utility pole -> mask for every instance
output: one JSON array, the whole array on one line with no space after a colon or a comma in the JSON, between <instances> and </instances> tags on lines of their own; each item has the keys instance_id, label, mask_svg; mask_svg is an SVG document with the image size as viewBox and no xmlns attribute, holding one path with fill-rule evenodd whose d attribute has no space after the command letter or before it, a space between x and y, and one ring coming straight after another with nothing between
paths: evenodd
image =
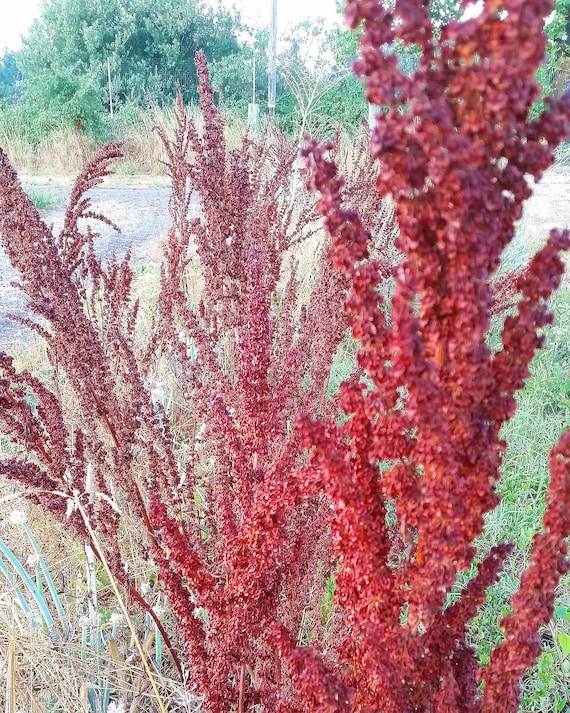
<instances>
[{"instance_id":1,"label":"utility pole","mask_svg":"<svg viewBox=\"0 0 570 713\"><path fill-rule=\"evenodd\" d=\"M252 100L248 107L248 125L252 134L257 135L259 120L259 106L256 102L256 63L255 48L253 51L253 69L252 92Z\"/></svg>"},{"instance_id":2,"label":"utility pole","mask_svg":"<svg viewBox=\"0 0 570 713\"><path fill-rule=\"evenodd\" d=\"M107 58L108 81L109 102L110 114L111 119L113 119L114 110L113 109L112 88L111 79L110 58Z\"/></svg>"},{"instance_id":3,"label":"utility pole","mask_svg":"<svg viewBox=\"0 0 570 713\"><path fill-rule=\"evenodd\" d=\"M276 96L276 65L277 43L277 0L271 0L271 15L268 50L268 114L270 121L273 121L275 116Z\"/></svg>"},{"instance_id":4,"label":"utility pole","mask_svg":"<svg viewBox=\"0 0 570 713\"><path fill-rule=\"evenodd\" d=\"M252 89L252 103L255 104L256 102L256 63L255 50L253 53L253 68Z\"/></svg>"}]
</instances>

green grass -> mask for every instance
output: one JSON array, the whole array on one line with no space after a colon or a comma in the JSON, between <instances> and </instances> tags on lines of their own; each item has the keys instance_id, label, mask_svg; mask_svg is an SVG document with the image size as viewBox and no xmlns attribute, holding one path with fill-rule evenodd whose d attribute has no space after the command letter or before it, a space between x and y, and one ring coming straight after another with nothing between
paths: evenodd
<instances>
[{"instance_id":1,"label":"green grass","mask_svg":"<svg viewBox=\"0 0 570 713\"><path fill-rule=\"evenodd\" d=\"M515 416L505 425L502 435L508 444L502 470L502 478L496 487L502 498L497 508L487 516L485 532L478 542L479 551L485 552L494 544L501 541L515 542L515 550L507 562L499 582L488 591L485 605L470 627L470 640L482 664L488 663L490 651L503 639L499 620L510 612L509 599L518 589L521 572L529 563L533 536L541 527L546 492L549 483L548 454L563 432L570 427L570 286L566 285L554 297L551 304L557 323L545 330L546 346L536 357L531 366L531 377L518 396ZM565 576L558 587L555 616L550 624L544 627L541 634L543 652L536 665L523 679L520 713L534 712L547 713L570 710L570 653L568 649L570 632L570 576Z\"/></svg>"},{"instance_id":2,"label":"green grass","mask_svg":"<svg viewBox=\"0 0 570 713\"><path fill-rule=\"evenodd\" d=\"M58 202L53 195L40 190L34 189L27 189L26 192L29 198L38 210L43 210L48 208Z\"/></svg>"},{"instance_id":3,"label":"green grass","mask_svg":"<svg viewBox=\"0 0 570 713\"><path fill-rule=\"evenodd\" d=\"M570 141L566 141L560 145L557 149L555 153L556 161L556 165L563 166L567 166L570 162Z\"/></svg>"}]
</instances>

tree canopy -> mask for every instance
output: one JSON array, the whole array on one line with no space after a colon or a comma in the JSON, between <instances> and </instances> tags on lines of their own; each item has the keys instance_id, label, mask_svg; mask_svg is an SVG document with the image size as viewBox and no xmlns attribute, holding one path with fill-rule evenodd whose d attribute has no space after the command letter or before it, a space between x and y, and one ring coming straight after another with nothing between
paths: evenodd
<instances>
[{"instance_id":1,"label":"tree canopy","mask_svg":"<svg viewBox=\"0 0 570 713\"><path fill-rule=\"evenodd\" d=\"M0 101L15 94L17 82L21 79L21 73L17 66L15 58L13 53L7 52L0 60Z\"/></svg>"},{"instance_id":2,"label":"tree canopy","mask_svg":"<svg viewBox=\"0 0 570 713\"><path fill-rule=\"evenodd\" d=\"M77 125L96 135L102 126L109 108L108 71L110 67L114 107L130 104L141 106L171 104L178 84L187 103L195 100L197 83L194 59L197 49L203 50L209 65L213 84L226 105L245 112L252 97L254 59L256 68L255 99L262 105L267 93L267 28L256 32L244 26L238 12L207 6L198 0L45 0L40 17L34 22L20 52L8 54L0 61L0 104L5 107L18 100L18 109L30 118L30 133L42 135L52 128ZM281 42L277 118L285 129L298 134L309 127L317 133L340 126L355 127L367 112L362 83L347 71L359 50L359 31L338 29L328 35L321 23L301 23ZM546 60L539 71L539 80L547 94L556 90L556 84L567 82L567 72L559 82L560 71L570 52L568 42L570 0L554 0L554 10L545 27L549 40ZM458 0L429 0L429 12L436 28L463 13ZM400 43L393 47L408 72L414 68L417 57L414 47L404 48ZM306 48L320 44L317 63ZM337 10L342 13L344 2L337 0ZM385 6L393 5L395 0L382 0ZM250 39L244 42L245 30Z\"/></svg>"},{"instance_id":3,"label":"tree canopy","mask_svg":"<svg viewBox=\"0 0 570 713\"><path fill-rule=\"evenodd\" d=\"M95 122L98 107L101 112L108 102L107 81L108 61L111 69L114 101L120 104L128 101L139 105L168 103L173 100L178 82L187 101L193 98L197 85L193 58L197 50L202 48L209 62L216 62L241 50L237 37L241 24L239 14L203 6L195 0L97 0L48 0L44 4L41 16L33 23L20 51L15 56L18 69L22 72L22 97L52 117L56 123L68 120L79 121L87 127Z\"/></svg>"}]
</instances>

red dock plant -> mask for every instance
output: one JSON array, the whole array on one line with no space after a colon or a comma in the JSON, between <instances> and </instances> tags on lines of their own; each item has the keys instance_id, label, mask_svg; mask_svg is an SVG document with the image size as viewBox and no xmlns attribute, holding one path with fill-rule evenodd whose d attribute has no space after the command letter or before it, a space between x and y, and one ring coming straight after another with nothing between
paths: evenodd
<instances>
[{"instance_id":1,"label":"red dock plant","mask_svg":"<svg viewBox=\"0 0 570 713\"><path fill-rule=\"evenodd\" d=\"M357 359L370 380L366 387L348 383L341 388L341 408L352 417L340 426L301 418L298 424L311 459L300 486L308 494L326 491L334 513L330 520L332 545L338 560L337 597L352 635L343 645L341 661L348 709L389 713L408 711L516 711L520 678L539 653L538 626L551 618L556 581L568 568L566 536L570 533L570 433L565 433L550 455L551 481L543 532L537 536L510 615L502 622L506 637L491 655L491 664L480 672L473 651L465 644L465 628L500 569L510 546L498 545L485 556L457 604L445 605L458 573L472 566L476 553L472 542L483 531L484 515L499 503L495 489L504 445L498 432L515 410L514 395L529 375L529 364L542 341L538 331L553 319L545 304L564 272L559 252L570 247L570 234L554 230L517 283L517 311L504 320L501 349L493 355L486 342L493 300L489 284L530 193L527 174L538 180L553 160L553 150L568 133L570 98L567 94L532 122L528 111L539 92L533 75L544 53L543 18L551 9L550 2L486 2L478 18L447 24L436 37L428 15L428 3L396 0L393 12L370 0L347 0L346 16L352 28L364 23L357 72L364 77L368 100L383 108L372 136L372 151L383 164L376 185L381 195L394 197L400 233L396 243L405 258L395 271L395 291L389 307L389 324L377 293L378 272L367 259L367 234L356 215L342 204L342 182L324 150L312 142L304 153L313 171L310 184L320 193L319 209L334 240L329 256L338 271L349 278L352 287L344 307L354 336L361 344ZM399 70L397 56L386 51L397 40L420 53L419 69L409 78ZM386 501L393 501L403 540L393 566L394 546L386 526ZM331 687L330 676L321 674L308 682L311 696L325 706Z\"/></svg>"},{"instance_id":2,"label":"red dock plant","mask_svg":"<svg viewBox=\"0 0 570 713\"><path fill-rule=\"evenodd\" d=\"M261 702L267 710L297 696L289 674L280 672L280 653L271 633L279 625L295 640L325 639L320 600L334 569L326 520L331 507L321 494L295 500L282 490L305 459L294 421L299 413L333 418L339 410L329 379L334 356L348 333L342 306L348 283L323 256L330 245L315 209L316 197L303 187L292 194L291 178L298 147L274 130L255 143L246 136L239 151L226 150L223 121L213 104L205 60L197 56L204 130L201 136L178 102L175 137L162 136L172 179L171 228L166 239L153 325L144 333L132 286L135 274L128 257L105 264L97 257L95 233L81 229L83 219L107 220L93 212L87 192L101 182L122 151L117 143L106 146L89 164L75 184L61 233L55 237L27 198L4 154L0 151L0 227L4 249L21 276L20 286L36 319L20 319L44 340L51 366L49 379L16 370L12 357L0 352L0 426L10 443L4 446L0 474L19 481L29 498L63 521L103 559L134 600L156 619L179 670L211 711L243 710ZM348 188L364 209L374 238L369 245L387 276L396 260L393 211L370 187L379 171L367 149ZM141 534L138 557L156 569L176 620L184 661L139 591L143 582L131 570L121 531Z\"/></svg>"},{"instance_id":3,"label":"red dock plant","mask_svg":"<svg viewBox=\"0 0 570 713\"><path fill-rule=\"evenodd\" d=\"M492 280L529 192L527 174L538 180L567 132L570 98L561 98L536 120L528 119L538 88L533 76L545 50L541 23L552 7L549 2L487 2L480 17L433 29L425 2L396 1L392 11L370 0L348 0L347 17L352 28L363 23L362 55L355 68L364 78L369 100L382 107L370 144L382 170L367 173L370 190L342 185L330 149L311 142L304 151L329 239L314 244L322 254L309 298L301 298L303 271L295 249L317 229L315 206L304 193L290 195L294 151L281 142L245 140L239 152L226 151L221 118L214 108L203 58L198 59L204 131L201 137L179 106L175 139L164 138L172 179L172 227L165 245L157 309L150 335L140 336L129 259L104 265L95 255L93 234L79 231L78 219L92 216L84 192L99 182L121 150L114 144L103 150L77 181L62 233L55 239L24 194L4 154L0 153L0 228L6 253L19 271L29 306L48 326L34 325L46 342L54 373L49 383L15 368L8 355L0 355L0 421L13 452L0 462L0 473L20 481L30 498L69 523L110 564L116 576L144 606L132 574L123 567L120 528L125 520L138 523L177 622L189 687L203 694L207 711L316 711L489 713L516 711L519 679L538 655L538 626L550 618L557 579L568 567L565 539L570 530L570 433L565 434L550 455L551 479L543 532L535 537L531 559L503 626L506 636L482 671L466 641L466 630L511 548L501 543L484 556L457 602L447 605L458 575L477 562L473 540L483 531L484 515L499 503L495 491L503 449L499 428L514 414L514 393L523 386L543 328L552 319L545 304L564 272L559 252L570 245L570 235L556 231L517 281L516 310L504 319L501 348L492 354L486 342L493 305ZM330 366L348 324L358 345L358 369L367 382L345 381L338 397L328 398ZM392 269L393 295L385 302L381 286L395 260L389 244L390 221L378 236L372 214L389 195L395 201L402 261ZM389 49L396 41L417 49L419 69L405 77ZM332 619L323 620L323 595L334 574L335 594ZM346 204L349 196L368 196L362 218ZM389 525L388 506L395 510L396 525ZM199 208L192 219L193 195L199 196ZM98 536L93 542L83 512Z\"/></svg>"}]
</instances>

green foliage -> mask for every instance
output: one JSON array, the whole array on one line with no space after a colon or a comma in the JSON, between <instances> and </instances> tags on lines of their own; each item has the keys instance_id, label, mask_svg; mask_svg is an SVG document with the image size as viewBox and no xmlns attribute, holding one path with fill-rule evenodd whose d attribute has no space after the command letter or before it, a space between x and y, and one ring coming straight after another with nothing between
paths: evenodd
<instances>
[{"instance_id":1,"label":"green foliage","mask_svg":"<svg viewBox=\"0 0 570 713\"><path fill-rule=\"evenodd\" d=\"M339 128L352 132L358 128L367 114L367 104L362 83L351 73L342 79L321 97L317 105L317 111L324 116L330 117L331 123L335 129Z\"/></svg>"},{"instance_id":2,"label":"green foliage","mask_svg":"<svg viewBox=\"0 0 570 713\"><path fill-rule=\"evenodd\" d=\"M276 112L275 119L280 128L288 135L292 135L296 132L296 128L300 120L300 114L297 102L293 94L287 92L283 93L279 93L277 99Z\"/></svg>"},{"instance_id":3,"label":"green foliage","mask_svg":"<svg viewBox=\"0 0 570 713\"><path fill-rule=\"evenodd\" d=\"M367 105L364 95L364 90L361 82L351 74L345 77L336 83L331 83L330 87L320 94L312 109L311 131L316 134L330 136L339 129L352 133L358 129L367 114ZM284 131L290 134L297 133L302 122L302 112L298 101L292 93L286 92L278 97L277 110L277 121Z\"/></svg>"},{"instance_id":4,"label":"green foliage","mask_svg":"<svg viewBox=\"0 0 570 713\"><path fill-rule=\"evenodd\" d=\"M503 498L498 507L487 516L485 533L477 543L482 554L498 541L514 541L517 548L507 562L500 582L489 589L484 608L470 624L470 640L481 663L488 664L490 653L503 637L499 621L510 612L509 599L518 586L521 572L528 559L534 533L539 530L544 508L544 499L549 477L547 465L548 453L562 432L570 426L570 350L569 346L570 304L570 289L564 285L551 301L556 320L554 325L546 329L545 349L538 353L531 367L531 378L517 398L516 416L504 427L503 435L508 445L504 458L501 480L496 487ZM547 713L565 709L557 706L565 697L567 686L565 678L570 672L570 660L564 646L570 643L570 580L567 575L561 582L558 591L558 603L552 623L541 632L543 651L535 666L527 673L522 683L521 713ZM490 337L492 341L498 332Z\"/></svg>"},{"instance_id":5,"label":"green foliage","mask_svg":"<svg viewBox=\"0 0 570 713\"><path fill-rule=\"evenodd\" d=\"M8 100L16 95L17 82L21 79L21 74L16 64L14 53L6 53L0 60L0 108Z\"/></svg>"},{"instance_id":6,"label":"green foliage","mask_svg":"<svg viewBox=\"0 0 570 713\"><path fill-rule=\"evenodd\" d=\"M351 77L352 82L350 86L340 87L329 95L332 105L337 107L338 117L338 124L344 128L355 125L354 120L358 115L359 119L367 116L367 103L363 89L358 87L355 78ZM339 63L351 64L358 54L360 49L360 30L350 30L343 27L335 32L334 39L336 56ZM430 14L436 28L451 19L459 19L461 12L458 4L452 0L433 0L430 4ZM418 59L417 50L403 46L397 42L392 50L398 55L402 71L408 75L416 68ZM344 6L343 0L337 0L336 4L337 12L342 13ZM394 4L386 1L382 5Z\"/></svg>"},{"instance_id":7,"label":"green foliage","mask_svg":"<svg viewBox=\"0 0 570 713\"><path fill-rule=\"evenodd\" d=\"M544 65L537 71L537 79L541 87L541 98L532 113L536 116L544 109L543 98L551 94L559 93L563 88L564 80L570 79L570 65L563 65L564 58L570 58L570 0L555 0L553 13L545 27L546 34L549 40ZM457 20L461 18L462 10L461 5L453 0L431 0L429 4L430 14L436 29L451 20ZM360 30L349 30L343 27L337 30L335 34L336 51L340 59L355 58L359 51ZM337 12L342 14L344 7L344 0L336 0ZM384 0L383 5L394 5L390 0ZM397 54L401 56L401 51L397 49Z\"/></svg>"},{"instance_id":8,"label":"green foliage","mask_svg":"<svg viewBox=\"0 0 570 713\"><path fill-rule=\"evenodd\" d=\"M30 103L21 100L16 103L6 106L0 114L0 134L2 137L4 145L9 144L8 137L16 137L20 141L27 143L25 144L35 146L44 137L49 133L50 129L53 124L45 114L41 107L36 108Z\"/></svg>"},{"instance_id":9,"label":"green foliage","mask_svg":"<svg viewBox=\"0 0 570 713\"><path fill-rule=\"evenodd\" d=\"M429 12L436 29L440 26L454 19L456 20L461 17L462 11L460 4L454 0L431 0L429 3ZM360 29L356 30L350 30L343 27L335 33L336 48L340 58L354 57L358 54L360 47ZM343 0L336 0L336 9L339 14L343 13L345 4ZM381 5L388 6L393 6L395 2L388 0L384 0ZM568 0L557 0L560 2L568 2Z\"/></svg>"},{"instance_id":10,"label":"green foliage","mask_svg":"<svg viewBox=\"0 0 570 713\"><path fill-rule=\"evenodd\" d=\"M460 19L463 12L463 9L460 4L454 0L430 0L429 7L430 16L436 28L446 24L451 21Z\"/></svg>"},{"instance_id":11,"label":"green foliage","mask_svg":"<svg viewBox=\"0 0 570 713\"><path fill-rule=\"evenodd\" d=\"M254 60L255 58L255 101L263 105L267 98L268 85L267 64L267 52L268 32L266 28L255 33L253 46L246 45L237 53L228 54L220 59L213 61L210 65L210 71L212 86L216 89L220 87L224 105L237 108L242 114L246 114L248 104L252 101Z\"/></svg>"},{"instance_id":12,"label":"green foliage","mask_svg":"<svg viewBox=\"0 0 570 713\"><path fill-rule=\"evenodd\" d=\"M544 98L550 94L559 95L570 86L570 0L554 0L554 10L544 28L548 39L544 64L537 70L537 79L541 88L541 96L533 108L533 115L537 116L545 107Z\"/></svg>"},{"instance_id":13,"label":"green foliage","mask_svg":"<svg viewBox=\"0 0 570 713\"><path fill-rule=\"evenodd\" d=\"M555 0L554 9L545 27L547 38L546 52L544 62L537 72L537 79L541 88L541 94L533 109L533 116L537 116L545 108L544 99L551 94L558 95L564 90L570 81L570 0Z\"/></svg>"},{"instance_id":14,"label":"green foliage","mask_svg":"<svg viewBox=\"0 0 570 713\"><path fill-rule=\"evenodd\" d=\"M280 79L277 95L277 121L286 132L297 135L300 140L306 132L318 136L330 136L338 129L356 130L368 112L361 81L350 72L350 66L345 57L339 57L336 47L335 33L305 22L296 26L289 37L285 38L286 48L279 57Z\"/></svg>"},{"instance_id":15,"label":"green foliage","mask_svg":"<svg viewBox=\"0 0 570 713\"><path fill-rule=\"evenodd\" d=\"M554 44L554 53L559 57L570 57L570 0L555 0L554 5L554 9L550 21L546 25L545 30L551 44Z\"/></svg>"},{"instance_id":16,"label":"green foliage","mask_svg":"<svg viewBox=\"0 0 570 713\"><path fill-rule=\"evenodd\" d=\"M79 131L86 131L90 134L99 138L104 138L104 129L106 113L100 99L100 90L93 75L77 75L64 66L58 71L39 77L35 74L27 83L27 90L20 101L22 110L30 116L33 133L39 138L58 128L75 128Z\"/></svg>"},{"instance_id":17,"label":"green foliage","mask_svg":"<svg viewBox=\"0 0 570 713\"><path fill-rule=\"evenodd\" d=\"M161 104L173 101L178 81L186 100L192 99L196 89L194 54L199 48L203 49L209 61L216 62L240 50L236 35L241 26L237 14L201 8L195 0L154 0L151 4L144 0L98 0L88 3L77 0L52 0L44 5L41 17L34 22L20 52L14 57L23 76L20 112L30 115L34 129L33 134L40 137L53 128L80 123L82 129L99 138L104 138L105 116L109 107L108 84L108 60L110 65L114 104L119 105L127 100L144 107L150 102Z\"/></svg>"},{"instance_id":18,"label":"green foliage","mask_svg":"<svg viewBox=\"0 0 570 713\"><path fill-rule=\"evenodd\" d=\"M343 22L342 27L337 30L335 34L335 39L336 49L339 59L343 59L355 57L359 53L360 30L352 30L345 27ZM336 9L338 14L343 15L345 2L342 0L336 0Z\"/></svg>"},{"instance_id":19,"label":"green foliage","mask_svg":"<svg viewBox=\"0 0 570 713\"><path fill-rule=\"evenodd\" d=\"M86 4L78 0L52 0L44 7L41 17L34 22L20 52L6 58L0 68L0 100L9 93L10 104L6 100L1 124L22 127L28 141L35 146L53 130L78 129L100 141L115 137L115 127L109 124L108 59L111 73L113 103L117 118L123 110L170 105L178 82L186 102L193 102L196 86L194 55L198 47L203 49L210 64L213 88L220 91L223 104L245 117L252 98L254 56L256 67L255 98L263 110L267 93L267 29L257 32L249 43L238 43L237 34L243 28L237 14L201 8L195 0L157 0L151 4L143 0L99 0ZM319 96L311 102L311 126L307 126L307 101L286 89L281 76L278 92L278 122L292 134L310 128L321 134L339 127L354 129L367 111L360 82L352 77L328 83L329 74L319 78ZM346 59L338 63L334 56L334 38L315 25L305 23L298 26L285 41L287 49L279 57L280 68L294 61L311 85L311 57L327 55L332 77L347 70Z\"/></svg>"},{"instance_id":20,"label":"green foliage","mask_svg":"<svg viewBox=\"0 0 570 713\"><path fill-rule=\"evenodd\" d=\"M41 622L50 638L54 641L60 640L61 635L56 626L54 619L46 602L43 587L42 577L44 578L54 604L56 608L64 631L68 631L68 622L54 584L38 544L35 538L19 512L15 512L17 523L23 526L30 542L37 560L35 581L27 571L24 565L6 543L0 537L0 573L7 581L16 595L23 610L32 626L36 626ZM39 621L34 612L34 606L39 613ZM27 605L29 600L31 606Z\"/></svg>"},{"instance_id":21,"label":"green foliage","mask_svg":"<svg viewBox=\"0 0 570 713\"><path fill-rule=\"evenodd\" d=\"M54 202L53 196L45 192L32 189L28 189L26 192L28 196L34 205L38 210L43 210L51 206Z\"/></svg>"}]
</instances>

